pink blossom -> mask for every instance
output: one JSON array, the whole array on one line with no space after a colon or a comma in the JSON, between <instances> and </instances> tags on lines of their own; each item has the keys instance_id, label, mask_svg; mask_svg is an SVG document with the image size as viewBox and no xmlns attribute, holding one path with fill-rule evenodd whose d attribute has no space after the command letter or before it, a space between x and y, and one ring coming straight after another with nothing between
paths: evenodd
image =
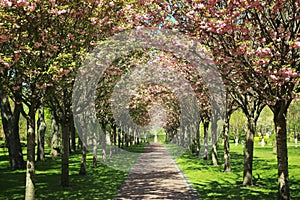
<instances>
[{"instance_id":1,"label":"pink blossom","mask_svg":"<svg viewBox=\"0 0 300 200\"><path fill-rule=\"evenodd\" d=\"M33 11L36 9L37 5L34 3L32 3L28 8L28 10L32 12Z\"/></svg>"},{"instance_id":2,"label":"pink blossom","mask_svg":"<svg viewBox=\"0 0 300 200\"><path fill-rule=\"evenodd\" d=\"M74 38L74 34L70 33L67 35L70 39L73 39Z\"/></svg>"},{"instance_id":3,"label":"pink blossom","mask_svg":"<svg viewBox=\"0 0 300 200\"><path fill-rule=\"evenodd\" d=\"M199 4L195 4L194 8L197 9L198 8L199 9L203 9L205 7L203 3L197 3Z\"/></svg>"},{"instance_id":4,"label":"pink blossom","mask_svg":"<svg viewBox=\"0 0 300 200\"><path fill-rule=\"evenodd\" d=\"M263 51L263 53L268 54L271 52L270 48L264 48Z\"/></svg>"},{"instance_id":5,"label":"pink blossom","mask_svg":"<svg viewBox=\"0 0 300 200\"><path fill-rule=\"evenodd\" d=\"M279 80L278 79L275 75L271 74L273 75L270 75L270 78L275 81Z\"/></svg>"},{"instance_id":6,"label":"pink blossom","mask_svg":"<svg viewBox=\"0 0 300 200\"><path fill-rule=\"evenodd\" d=\"M300 48L300 41L299 41L295 42L295 43L293 47L296 48Z\"/></svg>"},{"instance_id":7,"label":"pink blossom","mask_svg":"<svg viewBox=\"0 0 300 200\"><path fill-rule=\"evenodd\" d=\"M49 0L50 4L51 2L52 7L54 7L56 0Z\"/></svg>"},{"instance_id":8,"label":"pink blossom","mask_svg":"<svg viewBox=\"0 0 300 200\"><path fill-rule=\"evenodd\" d=\"M12 6L12 2L7 0L3 0L0 4L1 5L5 7L11 7Z\"/></svg>"},{"instance_id":9,"label":"pink blossom","mask_svg":"<svg viewBox=\"0 0 300 200\"><path fill-rule=\"evenodd\" d=\"M94 26L97 22L97 18L93 17L92 19L91 17L91 21Z\"/></svg>"},{"instance_id":10,"label":"pink blossom","mask_svg":"<svg viewBox=\"0 0 300 200\"><path fill-rule=\"evenodd\" d=\"M15 3L17 3L17 6L28 6L29 4L30 3L25 0L19 0Z\"/></svg>"},{"instance_id":11,"label":"pink blossom","mask_svg":"<svg viewBox=\"0 0 300 200\"><path fill-rule=\"evenodd\" d=\"M275 54L275 56L279 57L281 55L280 52L277 51Z\"/></svg>"},{"instance_id":12,"label":"pink blossom","mask_svg":"<svg viewBox=\"0 0 300 200\"><path fill-rule=\"evenodd\" d=\"M41 47L43 45L41 43L37 42L35 42L34 45L36 47Z\"/></svg>"},{"instance_id":13,"label":"pink blossom","mask_svg":"<svg viewBox=\"0 0 300 200\"><path fill-rule=\"evenodd\" d=\"M58 47L53 45L49 47L51 48L50 49L54 51L58 50Z\"/></svg>"}]
</instances>

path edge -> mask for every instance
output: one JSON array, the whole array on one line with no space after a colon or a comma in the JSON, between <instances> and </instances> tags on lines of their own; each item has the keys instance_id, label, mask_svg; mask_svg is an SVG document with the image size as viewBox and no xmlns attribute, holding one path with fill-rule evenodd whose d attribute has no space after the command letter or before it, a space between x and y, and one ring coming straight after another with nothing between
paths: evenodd
<instances>
[{"instance_id":1,"label":"path edge","mask_svg":"<svg viewBox=\"0 0 300 200\"><path fill-rule=\"evenodd\" d=\"M177 169L180 173L183 179L185 184L188 191L188 192L192 198L192 200L201 200L201 199L198 194L198 193L194 187L193 186L189 179L185 174L175 159L170 152L168 148L165 144L162 144L167 150L168 153L172 159L173 162Z\"/></svg>"}]
</instances>

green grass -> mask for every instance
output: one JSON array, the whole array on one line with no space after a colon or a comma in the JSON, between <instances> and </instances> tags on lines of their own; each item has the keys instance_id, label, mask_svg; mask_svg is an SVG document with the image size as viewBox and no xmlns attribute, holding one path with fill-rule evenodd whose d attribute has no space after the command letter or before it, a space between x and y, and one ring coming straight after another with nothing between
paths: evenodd
<instances>
[{"instance_id":1,"label":"green grass","mask_svg":"<svg viewBox=\"0 0 300 200\"><path fill-rule=\"evenodd\" d=\"M198 192L201 199L267 199L265 200L273 199L277 199L277 157L272 151L272 147L270 146L261 147L257 145L255 145L253 166L254 186L248 187L243 187L241 186L243 178L243 150L240 144L238 147L231 144L231 162L232 172L226 173L223 172L223 166L212 166L210 161L206 161L188 153L183 154L182 156L176 159L179 165L190 180L194 187ZM292 199L300 199L300 148L296 148L290 144L289 149L289 175L291 194ZM223 164L223 156L222 149L220 146L219 157L219 162Z\"/></svg>"},{"instance_id":2,"label":"green grass","mask_svg":"<svg viewBox=\"0 0 300 200\"><path fill-rule=\"evenodd\" d=\"M80 166L81 156L81 152L77 152L70 155L70 186L65 188L60 186L61 162L61 158L52 158L47 153L45 162L36 162L36 199L47 199L51 200L62 199L113 199L127 175L126 171L117 170L106 165L98 161L98 168L92 168L92 154L88 152L87 161L87 175L84 176L78 175ZM0 199L24 199L25 189L25 170L11 171L9 168L8 153L1 149L0 150L0 191ZM142 152L147 143L141 143L143 144L132 146L125 149L128 151L140 153Z\"/></svg>"}]
</instances>

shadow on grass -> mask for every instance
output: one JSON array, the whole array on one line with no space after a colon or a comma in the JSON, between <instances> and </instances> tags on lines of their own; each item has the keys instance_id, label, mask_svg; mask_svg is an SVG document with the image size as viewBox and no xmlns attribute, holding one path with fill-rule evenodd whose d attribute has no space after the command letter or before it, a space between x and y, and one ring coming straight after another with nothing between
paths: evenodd
<instances>
[{"instance_id":1,"label":"shadow on grass","mask_svg":"<svg viewBox=\"0 0 300 200\"><path fill-rule=\"evenodd\" d=\"M44 162L36 162L36 199L50 199L48 200L65 199L113 199L117 192L119 187L124 181L127 175L125 171L116 170L98 161L98 168L92 168L92 155L88 152L87 161L87 175L84 176L78 175L80 166L81 156L80 150L71 154L70 157L69 171L70 185L69 187L60 187L61 169L61 158L51 158L48 153ZM0 195L0 199L24 199L25 189L25 170L21 170L13 171L9 169L9 160L7 155L0 154L1 161L0 162L0 186L1 190ZM135 147L132 146L125 150L141 153L147 144L143 143Z\"/></svg>"},{"instance_id":2,"label":"shadow on grass","mask_svg":"<svg viewBox=\"0 0 300 200\"><path fill-rule=\"evenodd\" d=\"M87 175L83 176L75 174L70 175L70 186L64 188L59 185L60 174L50 174L39 175L37 181L40 184L37 184L38 188L36 194L39 199L47 199L51 200L56 199L113 199L113 197L117 192L119 186L123 181L126 176L126 173L109 168L101 163L98 168L87 168Z\"/></svg>"},{"instance_id":3,"label":"shadow on grass","mask_svg":"<svg viewBox=\"0 0 300 200\"><path fill-rule=\"evenodd\" d=\"M254 150L253 171L253 180L254 186L246 187L242 186L244 157L242 148L237 149L237 148L230 152L231 159L231 166L232 172L226 173L223 172L223 167L222 163L224 162L222 148L219 148L218 155L220 166L212 166L211 161L207 161L193 155L186 153L176 160L197 191L201 199L264 199L268 200L277 198L277 165L276 154L272 153L272 147L269 148L257 148ZM298 151L294 150L290 151L289 156L295 156L289 162L291 199L300 199L300 187L299 183L300 179L300 174L299 163L297 163L296 155L299 155L300 148Z\"/></svg>"}]
</instances>

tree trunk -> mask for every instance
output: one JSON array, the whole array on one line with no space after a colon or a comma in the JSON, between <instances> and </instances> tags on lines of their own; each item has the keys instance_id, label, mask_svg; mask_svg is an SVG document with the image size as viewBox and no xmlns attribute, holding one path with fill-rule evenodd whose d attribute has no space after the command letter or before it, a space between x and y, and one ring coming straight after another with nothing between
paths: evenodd
<instances>
[{"instance_id":1,"label":"tree trunk","mask_svg":"<svg viewBox=\"0 0 300 200\"><path fill-rule=\"evenodd\" d=\"M79 175L86 175L86 157L87 151L85 145L83 145L82 148L82 156L80 168Z\"/></svg>"},{"instance_id":2,"label":"tree trunk","mask_svg":"<svg viewBox=\"0 0 300 200\"><path fill-rule=\"evenodd\" d=\"M201 148L200 135L200 121L198 121L197 120L195 129L196 133L196 152L198 157L202 156L201 155L201 150L200 152Z\"/></svg>"},{"instance_id":3,"label":"tree trunk","mask_svg":"<svg viewBox=\"0 0 300 200\"><path fill-rule=\"evenodd\" d=\"M208 160L208 135L209 121L204 121L203 125L204 129L204 134L203 132L204 136L204 151L203 158L204 160Z\"/></svg>"},{"instance_id":4,"label":"tree trunk","mask_svg":"<svg viewBox=\"0 0 300 200\"><path fill-rule=\"evenodd\" d=\"M70 118L70 135L71 139L70 152L75 152L76 150L76 133L75 129L74 120L72 116Z\"/></svg>"},{"instance_id":5,"label":"tree trunk","mask_svg":"<svg viewBox=\"0 0 300 200\"><path fill-rule=\"evenodd\" d=\"M253 152L254 140L254 136L256 128L255 120L251 117L248 117L248 128L246 138L246 144L244 152L244 166L243 181L243 185L245 186L249 186L253 185L252 167L253 165Z\"/></svg>"},{"instance_id":6,"label":"tree trunk","mask_svg":"<svg viewBox=\"0 0 300 200\"><path fill-rule=\"evenodd\" d=\"M69 119L66 117L68 116L63 116L62 124L62 169L61 180L61 184L64 188L65 187L69 186Z\"/></svg>"},{"instance_id":7,"label":"tree trunk","mask_svg":"<svg viewBox=\"0 0 300 200\"><path fill-rule=\"evenodd\" d=\"M125 134L125 144L127 148L129 145L129 136L127 131Z\"/></svg>"},{"instance_id":8,"label":"tree trunk","mask_svg":"<svg viewBox=\"0 0 300 200\"><path fill-rule=\"evenodd\" d=\"M101 142L100 140L102 147L102 161L105 162L106 162L107 157L106 146L107 145L106 140L106 123L104 122L102 122L102 126L103 134L101 134L100 138ZM128 148L128 140L126 140L126 145Z\"/></svg>"},{"instance_id":9,"label":"tree trunk","mask_svg":"<svg viewBox=\"0 0 300 200\"><path fill-rule=\"evenodd\" d=\"M224 144L224 172L230 172L231 170L230 155L230 151L229 134L229 126L230 118L231 117L227 116L226 117L223 127Z\"/></svg>"},{"instance_id":10,"label":"tree trunk","mask_svg":"<svg viewBox=\"0 0 300 200\"><path fill-rule=\"evenodd\" d=\"M34 106L31 105L29 108L29 112L27 118L27 155L26 174L26 185L25 200L34 200L35 196L35 162L34 164L35 158L35 111L36 113Z\"/></svg>"},{"instance_id":11,"label":"tree trunk","mask_svg":"<svg viewBox=\"0 0 300 200\"><path fill-rule=\"evenodd\" d=\"M45 159L44 140L46 129L47 128L44 117L44 106L42 105L39 110L38 113L39 113L38 118L37 124L38 128L38 140L37 157L37 161L44 161Z\"/></svg>"},{"instance_id":12,"label":"tree trunk","mask_svg":"<svg viewBox=\"0 0 300 200\"><path fill-rule=\"evenodd\" d=\"M98 135L97 137L96 132L93 139L93 167L96 168L97 168L97 158L98 144L99 140L98 142Z\"/></svg>"},{"instance_id":13,"label":"tree trunk","mask_svg":"<svg viewBox=\"0 0 300 200\"><path fill-rule=\"evenodd\" d=\"M120 151L121 145L121 130L119 129L117 130L118 140L118 148Z\"/></svg>"},{"instance_id":14,"label":"tree trunk","mask_svg":"<svg viewBox=\"0 0 300 200\"><path fill-rule=\"evenodd\" d=\"M276 199L290 199L290 193L288 175L288 155L287 142L286 121L286 117L288 104L281 103L283 104L279 107L272 109L274 116L274 120L276 135L277 154L278 170L278 198Z\"/></svg>"},{"instance_id":15,"label":"tree trunk","mask_svg":"<svg viewBox=\"0 0 300 200\"><path fill-rule=\"evenodd\" d=\"M212 157L212 162L214 166L218 166L218 162L217 149L218 138L217 137L217 121L218 121L217 117L213 115L212 117L211 126L212 142L212 153L211 151Z\"/></svg>"},{"instance_id":16,"label":"tree trunk","mask_svg":"<svg viewBox=\"0 0 300 200\"><path fill-rule=\"evenodd\" d=\"M54 114L52 111L51 122L52 135L51 144L51 155L54 157L56 157L60 155L60 142L59 137L60 139L59 134L59 125L58 125L56 120L54 116Z\"/></svg>"},{"instance_id":17,"label":"tree trunk","mask_svg":"<svg viewBox=\"0 0 300 200\"><path fill-rule=\"evenodd\" d=\"M7 145L8 145L9 156L10 162L10 166L12 170L20 169L24 169L25 167L25 163L23 158L22 149L20 141L19 130L19 126L20 110L22 106L22 104L15 104L14 112L12 113L10 105L7 97L1 97L0 102L0 108L3 127Z\"/></svg>"},{"instance_id":18,"label":"tree trunk","mask_svg":"<svg viewBox=\"0 0 300 200\"><path fill-rule=\"evenodd\" d=\"M78 137L78 142L77 149L82 149L83 145L82 141L80 137Z\"/></svg>"}]
</instances>

